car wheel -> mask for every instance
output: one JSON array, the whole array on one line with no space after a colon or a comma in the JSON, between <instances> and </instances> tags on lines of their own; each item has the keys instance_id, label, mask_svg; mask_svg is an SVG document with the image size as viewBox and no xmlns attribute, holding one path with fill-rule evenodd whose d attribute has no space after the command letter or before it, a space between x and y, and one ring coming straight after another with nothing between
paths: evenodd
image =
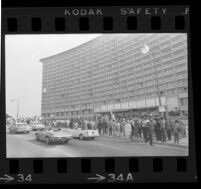
<instances>
[{"instance_id":1,"label":"car wheel","mask_svg":"<svg viewBox=\"0 0 201 189\"><path fill-rule=\"evenodd\" d=\"M79 136L80 141L81 140L83 140L83 135L81 133Z\"/></svg>"},{"instance_id":2,"label":"car wheel","mask_svg":"<svg viewBox=\"0 0 201 189\"><path fill-rule=\"evenodd\" d=\"M91 137L92 140L96 139L94 138L96 137Z\"/></svg>"},{"instance_id":3,"label":"car wheel","mask_svg":"<svg viewBox=\"0 0 201 189\"><path fill-rule=\"evenodd\" d=\"M36 140L39 141L39 135L38 134L34 135L36 136Z\"/></svg>"},{"instance_id":4,"label":"car wheel","mask_svg":"<svg viewBox=\"0 0 201 189\"><path fill-rule=\"evenodd\" d=\"M67 140L63 143L67 144L69 141L70 140Z\"/></svg>"},{"instance_id":5,"label":"car wheel","mask_svg":"<svg viewBox=\"0 0 201 189\"><path fill-rule=\"evenodd\" d=\"M50 140L49 137L46 137L46 144L50 144Z\"/></svg>"}]
</instances>

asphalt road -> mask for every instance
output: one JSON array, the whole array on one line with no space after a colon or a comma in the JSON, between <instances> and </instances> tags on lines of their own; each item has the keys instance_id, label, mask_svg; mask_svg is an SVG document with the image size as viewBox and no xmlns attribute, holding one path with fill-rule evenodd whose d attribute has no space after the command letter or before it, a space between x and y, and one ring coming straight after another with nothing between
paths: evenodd
<instances>
[{"instance_id":1,"label":"asphalt road","mask_svg":"<svg viewBox=\"0 0 201 189\"><path fill-rule=\"evenodd\" d=\"M7 158L13 157L17 158L30 157L87 157L105 157L110 156L108 157L117 156L151 156L188 156L188 149L184 148L154 144L154 146L150 146L149 144L139 143L134 143L126 141L121 139L109 138L98 137L93 140L85 140L81 141L78 139L73 139L67 144L52 144L48 145L43 142L39 141L39 142L35 140L34 132L27 134L11 134L7 132Z\"/></svg>"}]
</instances>

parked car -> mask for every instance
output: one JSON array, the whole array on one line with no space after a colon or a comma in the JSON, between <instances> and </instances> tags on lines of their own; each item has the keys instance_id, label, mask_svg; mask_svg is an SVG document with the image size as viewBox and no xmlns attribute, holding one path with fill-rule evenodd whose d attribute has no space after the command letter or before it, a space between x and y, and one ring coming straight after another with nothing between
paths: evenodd
<instances>
[{"instance_id":1,"label":"parked car","mask_svg":"<svg viewBox=\"0 0 201 189\"><path fill-rule=\"evenodd\" d=\"M35 123L31 123L31 127L33 131L40 130L44 129L45 127L45 125L39 122L33 122Z\"/></svg>"},{"instance_id":2,"label":"parked car","mask_svg":"<svg viewBox=\"0 0 201 189\"><path fill-rule=\"evenodd\" d=\"M44 141L47 143L45 144L50 144L52 142L57 142L68 143L72 138L72 134L70 132L64 131L59 128L55 128L51 127L48 126L41 130L36 131L35 136L37 141Z\"/></svg>"},{"instance_id":3,"label":"parked car","mask_svg":"<svg viewBox=\"0 0 201 189\"><path fill-rule=\"evenodd\" d=\"M72 131L71 131L74 139L75 138L79 138L80 140L87 139L85 138L90 139L95 139L95 137L99 136L98 130L86 129L76 128L78 129L72 129Z\"/></svg>"},{"instance_id":4,"label":"parked car","mask_svg":"<svg viewBox=\"0 0 201 189\"><path fill-rule=\"evenodd\" d=\"M9 128L10 133L28 133L32 130L30 126L26 123L18 123L11 125Z\"/></svg>"}]
</instances>

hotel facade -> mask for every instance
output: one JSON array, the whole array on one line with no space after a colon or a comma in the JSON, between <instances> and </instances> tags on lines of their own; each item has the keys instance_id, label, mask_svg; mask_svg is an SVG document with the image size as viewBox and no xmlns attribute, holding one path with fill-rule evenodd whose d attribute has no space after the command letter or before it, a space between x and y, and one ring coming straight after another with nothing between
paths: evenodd
<instances>
[{"instance_id":1,"label":"hotel facade","mask_svg":"<svg viewBox=\"0 0 201 189\"><path fill-rule=\"evenodd\" d=\"M40 60L43 64L42 89L42 98L41 113L44 119L52 119L87 118L96 116L98 114L106 114L109 112L124 112L144 110L154 110L160 106L164 106L168 112L177 111L184 115L188 115L188 75L187 34L103 34L98 37L76 47L56 55L51 56ZM146 44L150 49L147 53L143 53L142 49Z\"/></svg>"}]
</instances>

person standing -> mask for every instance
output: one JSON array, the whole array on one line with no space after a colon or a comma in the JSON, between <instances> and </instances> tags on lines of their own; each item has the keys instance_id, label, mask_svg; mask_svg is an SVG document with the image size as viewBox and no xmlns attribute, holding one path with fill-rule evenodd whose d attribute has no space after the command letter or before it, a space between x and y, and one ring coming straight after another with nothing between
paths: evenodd
<instances>
[{"instance_id":1,"label":"person standing","mask_svg":"<svg viewBox=\"0 0 201 189\"><path fill-rule=\"evenodd\" d=\"M179 143L179 138L180 126L178 121L176 119L175 122L173 126L174 142L175 143L179 144L177 143Z\"/></svg>"},{"instance_id":2,"label":"person standing","mask_svg":"<svg viewBox=\"0 0 201 189\"><path fill-rule=\"evenodd\" d=\"M181 132L180 130L181 138L185 138L186 136L186 128L184 123L181 118L178 120L178 122L180 126Z\"/></svg>"},{"instance_id":3,"label":"person standing","mask_svg":"<svg viewBox=\"0 0 201 189\"><path fill-rule=\"evenodd\" d=\"M106 136L107 132L107 123L105 119L103 119L102 124L103 131L103 135Z\"/></svg>"},{"instance_id":4,"label":"person standing","mask_svg":"<svg viewBox=\"0 0 201 189\"><path fill-rule=\"evenodd\" d=\"M69 119L66 120L67 125L67 129L69 127L70 121Z\"/></svg>"},{"instance_id":5,"label":"person standing","mask_svg":"<svg viewBox=\"0 0 201 189\"><path fill-rule=\"evenodd\" d=\"M128 120L125 126L125 134L126 140L127 142L131 142L130 138L132 130L131 125L129 121Z\"/></svg>"},{"instance_id":6,"label":"person standing","mask_svg":"<svg viewBox=\"0 0 201 189\"><path fill-rule=\"evenodd\" d=\"M142 127L142 120L140 118L137 120L137 124L139 136L141 139Z\"/></svg>"},{"instance_id":7,"label":"person standing","mask_svg":"<svg viewBox=\"0 0 201 189\"><path fill-rule=\"evenodd\" d=\"M91 129L94 130L95 130L95 124L94 120L92 120L90 121L91 125Z\"/></svg>"},{"instance_id":8,"label":"person standing","mask_svg":"<svg viewBox=\"0 0 201 189\"><path fill-rule=\"evenodd\" d=\"M145 143L149 141L150 141L150 145L153 146L153 140L154 126L154 122L151 118L150 122L147 122L148 128L148 136L145 142Z\"/></svg>"},{"instance_id":9,"label":"person standing","mask_svg":"<svg viewBox=\"0 0 201 189\"><path fill-rule=\"evenodd\" d=\"M153 124L153 134L152 132L153 136L153 140L155 136L156 138L155 133L156 123L157 125L155 118L150 119L152 120Z\"/></svg>"},{"instance_id":10,"label":"person standing","mask_svg":"<svg viewBox=\"0 0 201 189\"><path fill-rule=\"evenodd\" d=\"M73 120L71 119L69 123L69 126L72 130L73 128Z\"/></svg>"},{"instance_id":11,"label":"person standing","mask_svg":"<svg viewBox=\"0 0 201 189\"><path fill-rule=\"evenodd\" d=\"M171 128L170 124L171 126L171 124L169 119L167 117L165 120L165 127L167 132L168 140L171 140L171 133L172 135Z\"/></svg>"},{"instance_id":12,"label":"person standing","mask_svg":"<svg viewBox=\"0 0 201 189\"><path fill-rule=\"evenodd\" d=\"M92 129L91 121L90 120L87 124L87 129L90 130Z\"/></svg>"},{"instance_id":13,"label":"person standing","mask_svg":"<svg viewBox=\"0 0 201 189\"><path fill-rule=\"evenodd\" d=\"M134 121L132 120L130 121L131 129L131 136L134 137Z\"/></svg>"},{"instance_id":14,"label":"person standing","mask_svg":"<svg viewBox=\"0 0 201 189\"><path fill-rule=\"evenodd\" d=\"M133 132L134 140L135 142L139 142L139 128L137 122L137 120L133 122Z\"/></svg>"},{"instance_id":15,"label":"person standing","mask_svg":"<svg viewBox=\"0 0 201 189\"><path fill-rule=\"evenodd\" d=\"M166 133L165 126L165 120L161 117L160 123L161 131L161 142L166 142L166 134L165 131Z\"/></svg>"},{"instance_id":16,"label":"person standing","mask_svg":"<svg viewBox=\"0 0 201 189\"><path fill-rule=\"evenodd\" d=\"M147 123L145 119L143 117L142 122L142 128L144 140L146 141L147 137Z\"/></svg>"},{"instance_id":17,"label":"person standing","mask_svg":"<svg viewBox=\"0 0 201 189\"><path fill-rule=\"evenodd\" d=\"M116 131L116 125L115 120L112 120L112 135L115 136L117 132Z\"/></svg>"},{"instance_id":18,"label":"person standing","mask_svg":"<svg viewBox=\"0 0 201 189\"><path fill-rule=\"evenodd\" d=\"M86 129L86 126L84 120L82 120L81 123L81 129L84 130Z\"/></svg>"},{"instance_id":19,"label":"person standing","mask_svg":"<svg viewBox=\"0 0 201 189\"><path fill-rule=\"evenodd\" d=\"M86 118L85 121L86 129L88 126L89 122Z\"/></svg>"},{"instance_id":20,"label":"person standing","mask_svg":"<svg viewBox=\"0 0 201 189\"><path fill-rule=\"evenodd\" d=\"M121 122L117 121L116 126L117 136L120 136L120 123Z\"/></svg>"},{"instance_id":21,"label":"person standing","mask_svg":"<svg viewBox=\"0 0 201 189\"><path fill-rule=\"evenodd\" d=\"M123 137L126 137L125 130L125 128L126 122L124 117L123 120L121 124L122 132Z\"/></svg>"},{"instance_id":22,"label":"person standing","mask_svg":"<svg viewBox=\"0 0 201 189\"><path fill-rule=\"evenodd\" d=\"M155 118L156 122L155 131L156 139L157 141L161 141L161 131L159 118Z\"/></svg>"},{"instance_id":23,"label":"person standing","mask_svg":"<svg viewBox=\"0 0 201 189\"><path fill-rule=\"evenodd\" d=\"M109 136L112 136L113 133L112 132L113 123L111 119L109 122L108 120L108 126L109 132Z\"/></svg>"},{"instance_id":24,"label":"person standing","mask_svg":"<svg viewBox=\"0 0 201 189\"><path fill-rule=\"evenodd\" d=\"M102 129L102 125L101 118L98 122L97 127L98 127L98 131L100 136L102 135L101 131Z\"/></svg>"},{"instance_id":25,"label":"person standing","mask_svg":"<svg viewBox=\"0 0 201 189\"><path fill-rule=\"evenodd\" d=\"M73 129L78 129L79 124L78 123L77 121L76 121L73 126L75 128Z\"/></svg>"}]
</instances>

